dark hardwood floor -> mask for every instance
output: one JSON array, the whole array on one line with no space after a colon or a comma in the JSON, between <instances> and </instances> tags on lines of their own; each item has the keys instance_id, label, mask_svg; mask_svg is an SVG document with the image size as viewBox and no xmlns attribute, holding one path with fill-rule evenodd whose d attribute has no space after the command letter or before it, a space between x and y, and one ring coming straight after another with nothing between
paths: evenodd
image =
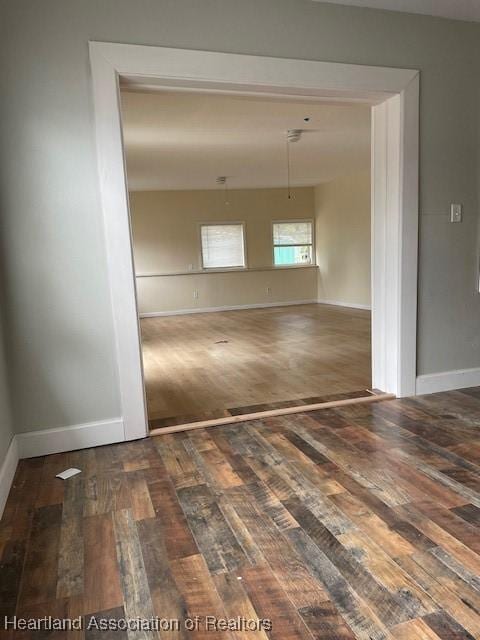
<instances>
[{"instance_id":1,"label":"dark hardwood floor","mask_svg":"<svg viewBox=\"0 0 480 640\"><path fill-rule=\"evenodd\" d=\"M421 640L480 638L480 388L365 406L355 406L151 438L146 440L21 461L0 527L0 627L6 616L36 618L40 616L102 618L113 620L157 617L180 620L179 628L169 632L76 630L50 633L29 631L1 632L7 638L194 638L203 640L211 637L272 640L370 639ZM245 620L265 620L254 630L205 630L206 616L235 619L233 625L246 626ZM64 482L53 476L68 466L78 466L83 473ZM183 629L184 620L199 615L201 628L193 632Z\"/></svg>"}]
</instances>

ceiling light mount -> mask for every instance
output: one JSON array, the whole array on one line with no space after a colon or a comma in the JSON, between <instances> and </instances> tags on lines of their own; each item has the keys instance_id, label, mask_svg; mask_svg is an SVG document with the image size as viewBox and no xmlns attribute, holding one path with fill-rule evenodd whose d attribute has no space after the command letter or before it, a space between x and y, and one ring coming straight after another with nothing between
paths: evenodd
<instances>
[{"instance_id":1,"label":"ceiling light mount","mask_svg":"<svg viewBox=\"0 0 480 640\"><path fill-rule=\"evenodd\" d=\"M298 142L301 138L302 134L302 130L300 129L289 129L287 132L287 140L289 143L293 143Z\"/></svg>"}]
</instances>

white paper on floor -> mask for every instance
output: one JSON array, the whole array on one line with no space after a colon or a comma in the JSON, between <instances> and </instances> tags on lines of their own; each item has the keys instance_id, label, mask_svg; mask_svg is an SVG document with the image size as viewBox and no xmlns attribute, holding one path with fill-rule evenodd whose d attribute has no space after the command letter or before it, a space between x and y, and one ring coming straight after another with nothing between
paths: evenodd
<instances>
[{"instance_id":1,"label":"white paper on floor","mask_svg":"<svg viewBox=\"0 0 480 640\"><path fill-rule=\"evenodd\" d=\"M56 475L56 477L65 480L71 477L80 473L81 473L81 470L76 468L70 468Z\"/></svg>"}]
</instances>

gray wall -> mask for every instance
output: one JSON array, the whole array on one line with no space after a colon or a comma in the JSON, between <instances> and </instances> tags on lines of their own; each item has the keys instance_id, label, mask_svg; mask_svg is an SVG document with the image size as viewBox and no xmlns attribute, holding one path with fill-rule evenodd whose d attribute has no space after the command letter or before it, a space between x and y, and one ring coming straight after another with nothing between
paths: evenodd
<instances>
[{"instance_id":1,"label":"gray wall","mask_svg":"<svg viewBox=\"0 0 480 640\"><path fill-rule=\"evenodd\" d=\"M419 374L480 366L480 297L474 292L478 237L478 134L480 25L294 0L12 0L2 3L1 52L0 158L1 162L0 205L4 219L2 259L7 288L7 329L9 337L9 368L12 373L14 417L20 431L80 423L120 414L117 380L115 374L112 327L95 159L93 117L87 44L90 39L421 69L421 186L419 340ZM459 201L465 204L465 222L459 225L448 225L448 203Z\"/></svg>"}]
</instances>

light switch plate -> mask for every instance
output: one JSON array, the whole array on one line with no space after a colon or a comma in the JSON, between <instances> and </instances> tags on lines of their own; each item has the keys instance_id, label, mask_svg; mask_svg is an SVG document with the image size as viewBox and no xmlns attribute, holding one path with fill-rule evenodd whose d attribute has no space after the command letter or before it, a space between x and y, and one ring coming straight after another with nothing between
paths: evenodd
<instances>
[{"instance_id":1,"label":"light switch plate","mask_svg":"<svg viewBox=\"0 0 480 640\"><path fill-rule=\"evenodd\" d=\"M451 208L450 221L453 223L457 223L462 222L462 209L463 209L461 204L451 204Z\"/></svg>"}]
</instances>

